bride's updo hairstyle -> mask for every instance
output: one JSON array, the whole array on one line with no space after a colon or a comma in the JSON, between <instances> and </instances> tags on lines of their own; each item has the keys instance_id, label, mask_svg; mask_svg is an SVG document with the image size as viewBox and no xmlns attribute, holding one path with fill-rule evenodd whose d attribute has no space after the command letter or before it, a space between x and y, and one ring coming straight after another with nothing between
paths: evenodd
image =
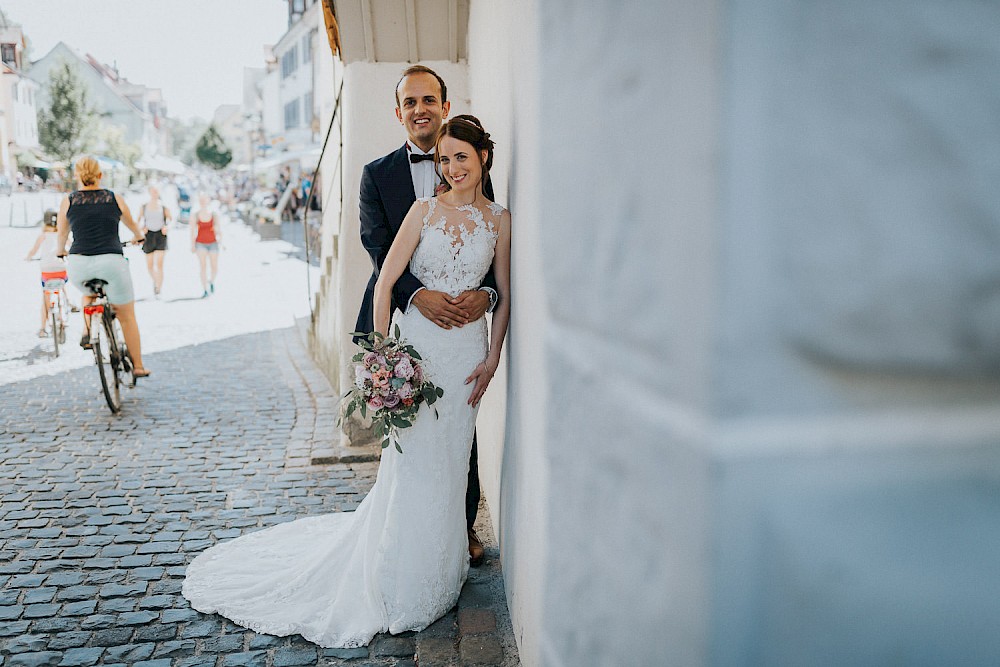
<instances>
[{"instance_id":1,"label":"bride's updo hairstyle","mask_svg":"<svg viewBox=\"0 0 1000 667\"><path fill-rule=\"evenodd\" d=\"M98 162L93 157L85 156L79 159L75 164L74 170L81 183L85 186L90 186L96 184L101 176L101 170Z\"/></svg>"},{"instance_id":2,"label":"bride's updo hairstyle","mask_svg":"<svg viewBox=\"0 0 1000 667\"><path fill-rule=\"evenodd\" d=\"M440 182L450 189L440 170L439 147L442 139L448 136L470 144L475 148L477 157L481 159L481 151L487 151L487 158L485 162L481 179L481 185L484 196L486 192L486 185L490 180L489 171L493 163L494 143L490 138L490 134L486 132L478 118L469 114L459 114L442 125L435 146L435 166Z\"/></svg>"}]
</instances>

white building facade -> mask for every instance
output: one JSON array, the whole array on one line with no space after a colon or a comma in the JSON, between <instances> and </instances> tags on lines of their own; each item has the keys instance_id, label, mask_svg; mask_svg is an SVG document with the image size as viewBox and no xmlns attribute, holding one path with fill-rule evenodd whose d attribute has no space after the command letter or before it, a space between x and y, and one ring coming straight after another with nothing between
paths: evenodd
<instances>
[{"instance_id":1,"label":"white building facade","mask_svg":"<svg viewBox=\"0 0 1000 667\"><path fill-rule=\"evenodd\" d=\"M29 165L38 164L39 146L37 116L38 85L23 73L25 39L21 26L8 22L0 11L0 112L2 116L0 120L0 169L11 181L15 178L19 163Z\"/></svg>"}]
</instances>

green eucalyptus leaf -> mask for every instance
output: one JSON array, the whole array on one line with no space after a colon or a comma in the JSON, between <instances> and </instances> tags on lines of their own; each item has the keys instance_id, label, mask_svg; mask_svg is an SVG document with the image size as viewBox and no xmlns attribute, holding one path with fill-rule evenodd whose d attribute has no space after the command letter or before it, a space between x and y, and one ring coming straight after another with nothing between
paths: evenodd
<instances>
[{"instance_id":1,"label":"green eucalyptus leaf","mask_svg":"<svg viewBox=\"0 0 1000 667\"><path fill-rule=\"evenodd\" d=\"M439 398L443 397L444 393L443 389L439 387L435 387L435 392L438 398Z\"/></svg>"},{"instance_id":2,"label":"green eucalyptus leaf","mask_svg":"<svg viewBox=\"0 0 1000 667\"><path fill-rule=\"evenodd\" d=\"M400 453L403 453L403 450L402 450L398 441L394 442L396 450Z\"/></svg>"}]
</instances>

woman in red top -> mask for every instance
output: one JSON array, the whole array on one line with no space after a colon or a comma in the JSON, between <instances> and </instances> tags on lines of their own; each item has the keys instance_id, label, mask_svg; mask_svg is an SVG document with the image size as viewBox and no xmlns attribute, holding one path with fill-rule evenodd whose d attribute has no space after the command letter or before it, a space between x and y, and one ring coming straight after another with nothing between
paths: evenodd
<instances>
[{"instance_id":1,"label":"woman in red top","mask_svg":"<svg viewBox=\"0 0 1000 667\"><path fill-rule=\"evenodd\" d=\"M199 199L200 207L194 216L193 222L190 226L191 230L192 252L196 252L199 259L201 280L203 288L203 298L208 297L210 293L214 293L214 284L218 271L218 255L221 238L220 229L215 215L209 208L210 198L205 194L200 194ZM207 267L210 263L211 275L207 276Z\"/></svg>"}]
</instances>

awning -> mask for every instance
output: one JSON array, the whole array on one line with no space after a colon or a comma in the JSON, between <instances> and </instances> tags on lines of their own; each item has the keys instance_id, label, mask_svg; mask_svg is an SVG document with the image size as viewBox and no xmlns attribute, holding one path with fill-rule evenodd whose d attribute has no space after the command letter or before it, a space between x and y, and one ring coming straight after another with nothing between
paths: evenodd
<instances>
[{"instance_id":1,"label":"awning","mask_svg":"<svg viewBox=\"0 0 1000 667\"><path fill-rule=\"evenodd\" d=\"M152 156L145 156L139 159L135 164L136 168L142 170L156 171L164 173L179 175L184 174L188 168L184 164L177 159L161 155L156 155Z\"/></svg>"},{"instance_id":2,"label":"awning","mask_svg":"<svg viewBox=\"0 0 1000 667\"><path fill-rule=\"evenodd\" d=\"M321 151L320 146L311 148L280 153L267 158L255 161L253 165L255 171L259 170L262 171L293 162L298 162L301 168L308 169L314 169L317 167Z\"/></svg>"}]
</instances>

